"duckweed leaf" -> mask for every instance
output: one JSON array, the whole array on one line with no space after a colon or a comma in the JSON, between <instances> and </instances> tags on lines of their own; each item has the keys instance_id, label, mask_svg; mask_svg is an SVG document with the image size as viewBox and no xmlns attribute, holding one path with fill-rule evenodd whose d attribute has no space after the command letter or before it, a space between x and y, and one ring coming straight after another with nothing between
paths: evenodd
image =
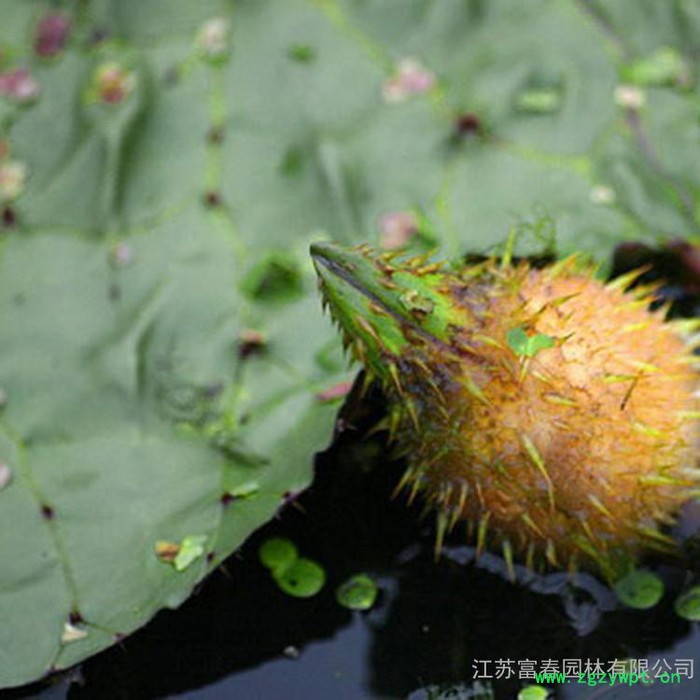
<instances>
[{"instance_id":1,"label":"duckweed leaf","mask_svg":"<svg viewBox=\"0 0 700 700\"><path fill-rule=\"evenodd\" d=\"M656 605L664 594L664 583L655 573L645 570L634 570L616 582L614 586L614 591L620 601L628 607L639 609L647 609Z\"/></svg>"},{"instance_id":2,"label":"duckweed leaf","mask_svg":"<svg viewBox=\"0 0 700 700\"><path fill-rule=\"evenodd\" d=\"M376 582L369 576L365 574L356 574L340 585L336 591L336 599L341 606L354 610L369 610L374 604L378 594L378 588Z\"/></svg>"},{"instance_id":3,"label":"duckweed leaf","mask_svg":"<svg viewBox=\"0 0 700 700\"><path fill-rule=\"evenodd\" d=\"M679 616L690 621L700 621L700 586L694 586L683 593L675 600L674 609Z\"/></svg>"},{"instance_id":4,"label":"duckweed leaf","mask_svg":"<svg viewBox=\"0 0 700 700\"><path fill-rule=\"evenodd\" d=\"M273 572L273 577L282 591L293 597L305 598L314 596L323 588L326 578L325 570L315 561L301 557L293 561L290 566L286 567L280 571Z\"/></svg>"},{"instance_id":5,"label":"duckweed leaf","mask_svg":"<svg viewBox=\"0 0 700 700\"><path fill-rule=\"evenodd\" d=\"M263 543L260 548L258 554L261 563L275 575L280 574L290 568L298 560L298 552L295 544L288 539L284 538L270 538Z\"/></svg>"},{"instance_id":6,"label":"duckweed leaf","mask_svg":"<svg viewBox=\"0 0 700 700\"><path fill-rule=\"evenodd\" d=\"M518 700L546 700L550 694L549 690L539 685L530 685L532 686L527 686L521 689L518 694Z\"/></svg>"}]
</instances>

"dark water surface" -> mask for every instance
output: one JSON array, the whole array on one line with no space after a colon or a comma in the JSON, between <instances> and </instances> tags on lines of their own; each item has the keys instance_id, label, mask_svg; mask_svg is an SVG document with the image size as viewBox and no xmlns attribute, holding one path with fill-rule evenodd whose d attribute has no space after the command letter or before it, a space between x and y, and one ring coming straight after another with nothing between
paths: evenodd
<instances>
[{"instance_id":1,"label":"dark water surface","mask_svg":"<svg viewBox=\"0 0 700 700\"><path fill-rule=\"evenodd\" d=\"M1 697L39 697L43 700L119 699L168 697L210 700L218 698L309 700L321 699L406 698L413 700L484 698L516 698L519 689L530 681L517 678L526 661L575 659L609 662L616 658L648 659L650 667L664 659L671 666L683 659L700 660L700 629L673 613L673 597L692 581L692 572L661 565L655 567L666 582L667 594L661 604L646 612L621 608L607 588L589 576L580 576L575 587L565 575L534 576L518 569L519 584L508 583L501 558L486 554L476 567L471 551L456 534L442 558L434 560L432 522L391 493L403 467L389 460L381 443L346 440L319 459L315 485L274 522L258 533L179 610L162 612L150 624L123 643L95 657L49 686L6 693ZM291 598L280 590L256 557L260 544L272 535L292 538L303 555L322 563L328 577L320 594L308 599ZM561 685L548 684L556 698L579 700L623 698L700 699L700 679L692 678L673 685L589 686L573 682ZM334 589L350 575L364 571L375 577L381 590L377 604L368 612L353 612L336 603ZM492 694L476 694L473 669L485 663L498 678L481 680L481 689L491 687Z\"/></svg>"}]
</instances>

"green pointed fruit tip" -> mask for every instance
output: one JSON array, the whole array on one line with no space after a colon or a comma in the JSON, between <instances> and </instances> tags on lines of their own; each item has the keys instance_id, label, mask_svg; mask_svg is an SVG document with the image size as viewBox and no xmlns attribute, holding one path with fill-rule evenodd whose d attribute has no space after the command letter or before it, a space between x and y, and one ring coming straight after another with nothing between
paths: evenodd
<instances>
[{"instance_id":1,"label":"green pointed fruit tip","mask_svg":"<svg viewBox=\"0 0 700 700\"><path fill-rule=\"evenodd\" d=\"M258 552L259 561L268 569L274 581L283 592L293 597L305 598L314 596L324 587L326 578L325 570L315 561L299 556L298 549L292 541L286 538L270 538L263 543Z\"/></svg>"},{"instance_id":2,"label":"green pointed fruit tip","mask_svg":"<svg viewBox=\"0 0 700 700\"><path fill-rule=\"evenodd\" d=\"M378 588L376 583L373 578L366 574L358 574L351 577L338 587L336 591L336 600L342 606L352 610L368 610L375 604L378 593Z\"/></svg>"},{"instance_id":3,"label":"green pointed fruit tip","mask_svg":"<svg viewBox=\"0 0 700 700\"><path fill-rule=\"evenodd\" d=\"M674 605L675 612L681 617L690 621L700 621L700 584L687 590L676 599Z\"/></svg>"},{"instance_id":4,"label":"green pointed fruit tip","mask_svg":"<svg viewBox=\"0 0 700 700\"><path fill-rule=\"evenodd\" d=\"M517 696L518 700L546 700L550 695L550 691L545 687L538 685L531 685L525 687L520 690Z\"/></svg>"},{"instance_id":5,"label":"green pointed fruit tip","mask_svg":"<svg viewBox=\"0 0 700 700\"><path fill-rule=\"evenodd\" d=\"M402 259L396 251L377 251L365 246L346 248L328 243L318 243L311 246L311 253L317 273L324 306L328 306L332 317L339 327L345 344L354 358L362 363L370 372L384 380L390 379L393 363L410 344L411 329L420 334L427 328L436 340L445 339L451 317L451 302L436 285L440 265L431 264L426 256Z\"/></svg>"},{"instance_id":6,"label":"green pointed fruit tip","mask_svg":"<svg viewBox=\"0 0 700 700\"><path fill-rule=\"evenodd\" d=\"M632 571L615 583L613 589L620 602L631 608L640 609L648 609L658 604L664 593L664 585L662 580L652 572L640 569Z\"/></svg>"}]
</instances>

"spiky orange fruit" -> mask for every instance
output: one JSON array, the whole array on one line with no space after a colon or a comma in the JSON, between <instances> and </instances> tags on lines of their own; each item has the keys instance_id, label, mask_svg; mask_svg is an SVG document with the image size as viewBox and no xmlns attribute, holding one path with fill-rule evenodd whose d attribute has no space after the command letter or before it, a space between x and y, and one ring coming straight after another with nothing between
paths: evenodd
<instances>
[{"instance_id":1,"label":"spiky orange fruit","mask_svg":"<svg viewBox=\"0 0 700 700\"><path fill-rule=\"evenodd\" d=\"M650 289L625 292L629 278L605 284L571 258L543 270L492 261L454 271L415 260L402 263L365 248L349 251L326 245L313 249L324 297L355 355L385 387L393 408L387 423L410 463L402 483L415 495L418 491L437 512L440 536L462 519L468 523L478 549L499 547L511 568L515 556L531 566L547 563L555 567L593 566L612 579L629 568L643 549L673 546L658 526L671 522L679 505L698 491L700 476L695 462L698 433L697 378L692 348L685 337L692 323L664 321L664 310L650 311Z\"/></svg>"}]
</instances>

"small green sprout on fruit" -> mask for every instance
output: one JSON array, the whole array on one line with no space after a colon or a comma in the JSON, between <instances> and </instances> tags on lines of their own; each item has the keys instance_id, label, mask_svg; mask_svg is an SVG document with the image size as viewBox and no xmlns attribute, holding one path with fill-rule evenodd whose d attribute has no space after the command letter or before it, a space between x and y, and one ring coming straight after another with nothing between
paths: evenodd
<instances>
[{"instance_id":1,"label":"small green sprout on fruit","mask_svg":"<svg viewBox=\"0 0 700 700\"><path fill-rule=\"evenodd\" d=\"M554 347L557 344L554 338L545 334L537 333L529 336L524 327L520 326L508 331L506 338L508 345L515 354L522 357L531 358L535 356L541 350Z\"/></svg>"}]
</instances>

